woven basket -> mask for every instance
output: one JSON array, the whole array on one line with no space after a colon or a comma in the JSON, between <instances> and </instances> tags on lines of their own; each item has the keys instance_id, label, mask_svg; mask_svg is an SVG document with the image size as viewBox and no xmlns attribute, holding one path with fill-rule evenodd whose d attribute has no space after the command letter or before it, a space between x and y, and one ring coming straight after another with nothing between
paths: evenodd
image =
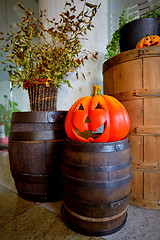
<instances>
[{"instance_id":1,"label":"woven basket","mask_svg":"<svg viewBox=\"0 0 160 240\"><path fill-rule=\"evenodd\" d=\"M28 87L28 91L30 103L31 111L56 111L57 93L57 89L54 84L51 84L50 87L46 87L46 85L44 84L36 84L32 86L30 86Z\"/></svg>"}]
</instances>

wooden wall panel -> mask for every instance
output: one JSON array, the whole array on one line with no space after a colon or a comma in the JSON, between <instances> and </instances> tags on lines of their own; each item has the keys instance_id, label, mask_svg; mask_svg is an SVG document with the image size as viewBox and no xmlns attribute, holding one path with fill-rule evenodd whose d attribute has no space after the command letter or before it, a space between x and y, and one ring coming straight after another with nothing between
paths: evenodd
<instances>
[{"instance_id":1,"label":"wooden wall panel","mask_svg":"<svg viewBox=\"0 0 160 240\"><path fill-rule=\"evenodd\" d=\"M121 92L130 91L134 89L141 89L142 87L142 80L141 82L142 76L142 70L141 72L142 66L142 60L133 60L135 61L130 61L119 64L115 66L113 72L114 90L115 93Z\"/></svg>"},{"instance_id":2,"label":"wooden wall panel","mask_svg":"<svg viewBox=\"0 0 160 240\"><path fill-rule=\"evenodd\" d=\"M143 59L143 75L145 80L144 83L144 88L150 88L152 89L156 88L160 88L160 83L159 79L160 75L160 57L151 57L153 56L146 58Z\"/></svg>"},{"instance_id":3,"label":"wooden wall panel","mask_svg":"<svg viewBox=\"0 0 160 240\"><path fill-rule=\"evenodd\" d=\"M138 99L135 101L136 100L127 101L123 101L121 102L126 109L128 113L130 118L131 130L132 130L138 127L138 126L142 126L143 124L143 117L144 119L143 112L143 99Z\"/></svg>"},{"instance_id":4,"label":"wooden wall panel","mask_svg":"<svg viewBox=\"0 0 160 240\"><path fill-rule=\"evenodd\" d=\"M133 172L132 183L132 187L131 200L132 198L134 202L134 199L143 199L143 189L144 191L143 186L144 186L143 179L143 173L139 172Z\"/></svg>"},{"instance_id":5,"label":"wooden wall panel","mask_svg":"<svg viewBox=\"0 0 160 240\"><path fill-rule=\"evenodd\" d=\"M158 200L159 198L159 181L158 183L159 174L157 173L144 173L144 199L151 200Z\"/></svg>"},{"instance_id":6,"label":"wooden wall panel","mask_svg":"<svg viewBox=\"0 0 160 240\"><path fill-rule=\"evenodd\" d=\"M110 80L113 78L112 73L112 68L108 69L110 70L104 72L104 76L106 80L107 81L103 82L103 90L105 93L105 95L109 95L114 93L114 82Z\"/></svg>"},{"instance_id":7,"label":"wooden wall panel","mask_svg":"<svg viewBox=\"0 0 160 240\"><path fill-rule=\"evenodd\" d=\"M143 144L143 136L137 136L129 134L128 139L129 137L130 144L130 148L132 159L132 163L135 164L141 164L143 161L143 151L144 153Z\"/></svg>"}]
</instances>

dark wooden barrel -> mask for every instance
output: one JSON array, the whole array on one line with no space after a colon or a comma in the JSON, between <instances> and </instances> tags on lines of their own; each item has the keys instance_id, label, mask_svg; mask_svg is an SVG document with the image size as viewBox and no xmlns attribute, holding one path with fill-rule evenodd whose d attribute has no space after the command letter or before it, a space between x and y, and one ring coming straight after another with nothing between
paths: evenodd
<instances>
[{"instance_id":1,"label":"dark wooden barrel","mask_svg":"<svg viewBox=\"0 0 160 240\"><path fill-rule=\"evenodd\" d=\"M131 159L129 143L127 138L120 141L105 143L90 143L76 142L66 139L64 142L62 166L62 174L63 196L64 203L61 210L64 223L73 230L82 234L96 236L106 235L114 233L123 227L125 223L127 214L127 210L131 188L132 173L131 166Z\"/></svg>"},{"instance_id":2,"label":"dark wooden barrel","mask_svg":"<svg viewBox=\"0 0 160 240\"><path fill-rule=\"evenodd\" d=\"M64 127L64 123L67 111L41 112L18 112L12 114L11 125L9 136L9 153L10 167L12 175L13 176L18 193L21 197L27 200L32 201L42 202L49 201L55 201L61 199L62 195L61 178L61 171L60 173L63 145L63 141L66 136Z\"/></svg>"}]
</instances>

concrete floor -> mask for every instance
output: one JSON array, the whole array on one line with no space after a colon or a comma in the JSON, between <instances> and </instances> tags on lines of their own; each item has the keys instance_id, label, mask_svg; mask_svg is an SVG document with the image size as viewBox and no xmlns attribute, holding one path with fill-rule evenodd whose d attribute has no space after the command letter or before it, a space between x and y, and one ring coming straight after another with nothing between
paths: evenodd
<instances>
[{"instance_id":1,"label":"concrete floor","mask_svg":"<svg viewBox=\"0 0 160 240\"><path fill-rule=\"evenodd\" d=\"M160 240L160 210L150 210L139 208L129 205L128 210L128 215L127 220L125 225L122 229L115 233L111 235L99 237L89 237L78 234L74 232L65 226L61 218L60 211L63 202L62 200L57 202L45 203L38 204L26 201L19 197L16 190L13 179L10 173L8 157L8 153L0 151L0 239L7 240L50 240L104 240L102 239L111 240Z\"/></svg>"},{"instance_id":2,"label":"concrete floor","mask_svg":"<svg viewBox=\"0 0 160 240\"><path fill-rule=\"evenodd\" d=\"M104 237L103 238L107 240L160 240L160 211L158 210L150 210L136 207L129 205L128 210L128 215L127 220L125 225L122 229L115 233L111 235Z\"/></svg>"}]
</instances>

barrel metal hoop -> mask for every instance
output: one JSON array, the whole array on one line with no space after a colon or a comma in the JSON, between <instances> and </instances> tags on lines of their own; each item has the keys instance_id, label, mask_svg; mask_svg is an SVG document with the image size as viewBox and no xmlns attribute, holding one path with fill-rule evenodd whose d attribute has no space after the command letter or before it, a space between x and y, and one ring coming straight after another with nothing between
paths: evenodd
<instances>
[{"instance_id":1,"label":"barrel metal hoop","mask_svg":"<svg viewBox=\"0 0 160 240\"><path fill-rule=\"evenodd\" d=\"M69 202L72 205L73 202L75 204L73 205L80 206L80 205L84 208L91 209L91 208L95 209L99 208L99 204L102 206L105 206L106 209L110 209L109 208L113 209L117 207L121 206L127 203L129 199L131 192L131 190L128 195L122 199L119 200L114 202L102 202L102 200L98 205L97 202L84 201L80 200L79 199L74 197L75 196L71 196L68 192L64 192L63 195L64 201L65 203Z\"/></svg>"},{"instance_id":2,"label":"barrel metal hoop","mask_svg":"<svg viewBox=\"0 0 160 240\"><path fill-rule=\"evenodd\" d=\"M50 183L52 179L54 182L54 180L57 181L58 174L56 170L55 173L51 175L32 175L24 173L19 173L11 169L11 172L14 179L22 182L38 184L46 183Z\"/></svg>"},{"instance_id":3,"label":"barrel metal hoop","mask_svg":"<svg viewBox=\"0 0 160 240\"><path fill-rule=\"evenodd\" d=\"M43 141L47 140L60 139L65 138L65 134L64 130L53 130L51 131L34 131L16 132L11 132L10 130L9 141Z\"/></svg>"},{"instance_id":4,"label":"barrel metal hoop","mask_svg":"<svg viewBox=\"0 0 160 240\"><path fill-rule=\"evenodd\" d=\"M132 189L126 197L115 202L111 202L109 205L111 209L113 209L120 206L126 202L128 202L129 198L131 194L131 193Z\"/></svg>"},{"instance_id":5,"label":"barrel metal hoop","mask_svg":"<svg viewBox=\"0 0 160 240\"><path fill-rule=\"evenodd\" d=\"M65 120L66 114L67 116L67 111L35 111L31 112L20 112L12 113L12 117L11 122L14 123L45 123L64 122Z\"/></svg>"},{"instance_id":6,"label":"barrel metal hoop","mask_svg":"<svg viewBox=\"0 0 160 240\"><path fill-rule=\"evenodd\" d=\"M93 222L101 222L99 223L111 221L116 219L120 217L126 213L128 208L128 207L123 210L123 211L116 215L110 217L96 218L88 217L80 215L72 211L64 204L65 209L73 216L74 216L84 221Z\"/></svg>"},{"instance_id":7,"label":"barrel metal hoop","mask_svg":"<svg viewBox=\"0 0 160 240\"><path fill-rule=\"evenodd\" d=\"M112 188L119 187L124 185L130 182L131 182L132 178L132 173L128 176L126 178L120 179L113 181L94 181L94 182L89 180L79 179L69 176L65 175L62 172L63 180L63 181L71 184L72 185L81 186L79 187L96 188L101 189Z\"/></svg>"},{"instance_id":8,"label":"barrel metal hoop","mask_svg":"<svg viewBox=\"0 0 160 240\"><path fill-rule=\"evenodd\" d=\"M68 111L60 112L57 111L53 112L48 112L48 114L47 118L49 123L60 122L58 123L63 122L64 123L67 112Z\"/></svg>"},{"instance_id":9,"label":"barrel metal hoop","mask_svg":"<svg viewBox=\"0 0 160 240\"><path fill-rule=\"evenodd\" d=\"M96 166L84 165L76 164L64 161L63 164L65 166L70 168L74 170L85 171L87 170L89 172L103 172L108 171L108 172L120 170L129 167L127 166L131 166L132 160L131 156L129 160L129 161L126 162L121 164L109 166Z\"/></svg>"},{"instance_id":10,"label":"barrel metal hoop","mask_svg":"<svg viewBox=\"0 0 160 240\"><path fill-rule=\"evenodd\" d=\"M116 92L111 95L120 101L120 102L125 101L135 100L139 99L160 97L160 89L150 89L142 88L140 89L135 89L131 91L126 91L118 93L116 93Z\"/></svg>"},{"instance_id":11,"label":"barrel metal hoop","mask_svg":"<svg viewBox=\"0 0 160 240\"><path fill-rule=\"evenodd\" d=\"M110 142L104 143L105 142L99 143L94 142L92 143L74 142L67 139L64 143L65 148L72 151L79 152L95 152L99 153L103 152L106 153L111 152L122 151L130 148L130 144L129 143L128 138L125 138L125 139L118 141L114 142Z\"/></svg>"}]
</instances>

